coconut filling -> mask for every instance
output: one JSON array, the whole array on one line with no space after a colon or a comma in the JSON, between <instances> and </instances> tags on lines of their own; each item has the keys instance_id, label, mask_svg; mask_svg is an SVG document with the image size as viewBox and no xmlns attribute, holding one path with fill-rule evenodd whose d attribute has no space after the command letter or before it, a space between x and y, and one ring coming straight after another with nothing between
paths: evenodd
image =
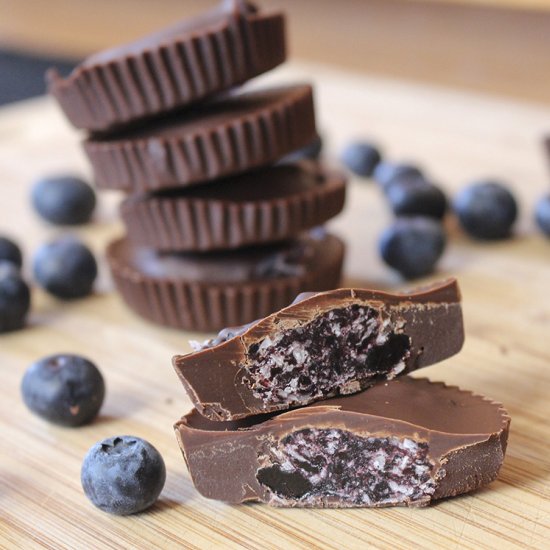
<instances>
[{"instance_id":1,"label":"coconut filling","mask_svg":"<svg viewBox=\"0 0 550 550\"><path fill-rule=\"evenodd\" d=\"M354 304L346 307L327 311L305 324L278 332L274 336L265 338L249 346L243 382L249 386L254 396L268 405L297 405L307 403L319 398L356 392L370 385L378 379L392 379L405 369L405 363L410 354L410 337L397 331L402 329L403 323L391 323L388 318L383 319L381 313L371 307Z\"/></svg>"},{"instance_id":2,"label":"coconut filling","mask_svg":"<svg viewBox=\"0 0 550 550\"><path fill-rule=\"evenodd\" d=\"M436 488L433 474L435 466L428 456L428 444L408 438L361 436L347 430L307 428L292 432L277 442L268 442L269 447L265 454L259 456L259 461L262 466L257 472L256 479L268 492L268 499L271 504L309 506L380 506L417 503L428 503Z\"/></svg>"}]
</instances>

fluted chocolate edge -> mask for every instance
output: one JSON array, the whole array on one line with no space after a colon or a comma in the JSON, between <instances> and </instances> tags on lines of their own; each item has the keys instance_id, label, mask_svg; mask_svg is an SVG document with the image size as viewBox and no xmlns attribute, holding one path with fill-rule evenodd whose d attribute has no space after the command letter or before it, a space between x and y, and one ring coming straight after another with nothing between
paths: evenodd
<instances>
[{"instance_id":1,"label":"fluted chocolate edge","mask_svg":"<svg viewBox=\"0 0 550 550\"><path fill-rule=\"evenodd\" d=\"M436 500L469 492L484 486L497 478L505 457L511 417L501 404L481 395L439 382L431 382L425 378L415 379L405 377L373 387L361 394L319 402L275 416L250 418L239 422L215 422L203 420L197 424L198 411L193 410L175 423L176 436L195 486L203 496L231 503L258 500L276 506L343 508L360 506L379 507L390 505L425 506ZM308 504L291 498L275 499L266 486L260 483L257 476L266 442L279 439L294 431L317 426L343 429L364 437L371 435L375 437L389 436L404 439L410 437L428 442L428 453L435 466L432 479L435 485L434 493L416 501L406 500L400 503L369 503L347 502L328 494L320 502ZM392 421L390 412L408 404L407 395L414 402L422 406L422 402L415 393L415 386L427 388L432 396L438 393L445 394L464 407L462 411L472 424L470 433L448 432L401 420ZM378 390L388 390L390 409L382 417L367 411L346 411L345 400L364 399L365 405ZM494 426L476 433L476 420L468 416L468 403L487 405L486 414L494 418ZM391 393L401 386L406 390L400 401L391 400ZM432 410L434 415L440 413L435 405ZM221 458L225 467L219 469ZM224 426L214 428L214 423Z\"/></svg>"},{"instance_id":2,"label":"fluted chocolate edge","mask_svg":"<svg viewBox=\"0 0 550 550\"><path fill-rule=\"evenodd\" d=\"M487 440L474 445L457 449L444 456L441 462L446 474L440 481L432 498L433 500L452 497L475 490L496 480L503 464L507 448L511 418L507 410L501 402L492 399L476 392L464 390L455 385L447 385L442 382L436 382L435 384L451 389L455 389L487 403L496 408L501 421L501 429L490 435Z\"/></svg>"},{"instance_id":3,"label":"fluted chocolate edge","mask_svg":"<svg viewBox=\"0 0 550 550\"><path fill-rule=\"evenodd\" d=\"M120 212L129 237L135 244L163 251L184 251L188 252L232 249L255 244L268 243L293 237L306 230L322 224L342 211L346 193L346 178L341 172L318 169L323 178L318 185L286 197L249 201L235 201L209 198L206 188L204 197L197 198L145 195L128 197L121 205Z\"/></svg>"},{"instance_id":4,"label":"fluted chocolate edge","mask_svg":"<svg viewBox=\"0 0 550 550\"><path fill-rule=\"evenodd\" d=\"M222 122L214 128L198 127L192 131L183 132L178 135L158 136L142 139L129 139L102 141L88 140L84 142L84 149L93 167L96 183L99 188L114 189L130 192L145 192L196 184L203 184L215 179L228 176L273 163L287 154L304 146L315 137L316 131L313 96L313 91L310 85L299 85L287 88L271 102L246 115L237 115Z\"/></svg>"},{"instance_id":5,"label":"fluted chocolate edge","mask_svg":"<svg viewBox=\"0 0 550 550\"><path fill-rule=\"evenodd\" d=\"M49 93L54 96L68 119L75 127L95 132L105 132L132 122L170 111L193 103L213 94L230 88L271 69L282 63L286 59L285 20L283 13L243 15L228 13L227 19L215 27L158 45L135 55L127 55L111 61L88 66L80 65L65 79L53 68L45 74Z\"/></svg>"},{"instance_id":6,"label":"fluted chocolate edge","mask_svg":"<svg viewBox=\"0 0 550 550\"><path fill-rule=\"evenodd\" d=\"M226 284L215 284L207 282L152 278L123 263L109 252L115 241L107 247L107 258L116 288L129 308L142 317L156 324L173 328L193 331L210 332L217 331L227 326L241 325L266 316L290 304L299 293L307 291L338 288L340 282L345 248L343 242L338 239L341 252L325 264L320 270L309 271L302 276L294 276Z\"/></svg>"}]
</instances>

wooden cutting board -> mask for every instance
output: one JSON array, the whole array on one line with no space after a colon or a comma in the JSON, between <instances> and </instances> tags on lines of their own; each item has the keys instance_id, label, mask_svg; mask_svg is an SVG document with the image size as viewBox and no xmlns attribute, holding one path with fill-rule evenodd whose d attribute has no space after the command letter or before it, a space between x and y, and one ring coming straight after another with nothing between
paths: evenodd
<instances>
[{"instance_id":1,"label":"wooden cutting board","mask_svg":"<svg viewBox=\"0 0 550 550\"><path fill-rule=\"evenodd\" d=\"M495 244L472 243L449 221L450 242L437 274L432 279L456 275L462 287L467 338L462 353L419 374L488 395L506 405L513 419L508 450L499 479L485 489L423 509L339 510L276 509L256 504L232 506L202 498L192 486L172 431L172 423L191 406L170 365L171 355L189 350L188 339L204 336L155 327L134 316L113 292L104 261L96 296L72 303L59 303L35 288L29 328L0 338L0 367L2 390L0 401L0 546L68 548L341 548L475 548L550 547L550 300L550 242L537 233L532 220L533 201L548 188L548 175L540 144L541 134L550 128L550 108L346 74L318 66L292 64L271 74L262 82L315 81L320 128L326 139L328 154L334 156L347 139L358 136L376 139L389 159L417 161L451 193L473 177L493 176L508 181L521 202L521 217L514 240ZM29 185L34 178L47 173L70 170L89 174L78 144L79 135L67 126L54 104L47 98L5 108L0 114L0 233L10 233L25 246L27 276L33 250L42 242L64 231L39 222L28 204ZM169 471L166 486L158 503L148 512L134 517L114 518L95 509L82 493L79 478L81 461L88 448L100 438L128 433L148 439L163 454ZM90 426L74 429L57 428L28 413L20 398L19 385L26 367L40 356L60 352L77 352L97 362L107 381L107 397L100 417ZM330 226L347 240L346 285L393 288L406 286L380 262L376 250L377 236L391 218L375 184L353 180L345 212ZM103 194L95 223L76 231L100 256L106 243L123 230L116 218L117 196Z\"/></svg>"}]
</instances>

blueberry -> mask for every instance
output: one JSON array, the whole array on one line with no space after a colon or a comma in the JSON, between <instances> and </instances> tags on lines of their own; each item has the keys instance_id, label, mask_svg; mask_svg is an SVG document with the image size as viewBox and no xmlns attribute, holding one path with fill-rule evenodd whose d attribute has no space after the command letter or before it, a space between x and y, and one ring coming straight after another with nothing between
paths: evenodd
<instances>
[{"instance_id":1,"label":"blueberry","mask_svg":"<svg viewBox=\"0 0 550 550\"><path fill-rule=\"evenodd\" d=\"M24 374L21 389L24 402L31 411L48 421L65 426L75 427L88 423L97 415L103 402L105 391L105 386L103 378L99 370L92 362L81 356L68 354L58 354L45 357L32 364Z\"/></svg>"},{"instance_id":2,"label":"blueberry","mask_svg":"<svg viewBox=\"0 0 550 550\"><path fill-rule=\"evenodd\" d=\"M292 162L296 162L304 159L315 160L319 158L321 154L323 146L323 142L321 136L317 135L310 143L300 149L289 154L284 157L281 162L286 163Z\"/></svg>"},{"instance_id":3,"label":"blueberry","mask_svg":"<svg viewBox=\"0 0 550 550\"><path fill-rule=\"evenodd\" d=\"M341 161L350 171L359 176L366 177L370 177L381 160L381 155L378 149L373 145L367 142L358 141L349 143L343 150L341 156Z\"/></svg>"},{"instance_id":4,"label":"blueberry","mask_svg":"<svg viewBox=\"0 0 550 550\"><path fill-rule=\"evenodd\" d=\"M93 255L85 245L71 237L65 237L44 245L39 248L34 258L33 268L35 277L40 285L46 290L55 296L62 299L72 299L86 296L91 293L94 281L97 275L97 264Z\"/></svg>"},{"instance_id":5,"label":"blueberry","mask_svg":"<svg viewBox=\"0 0 550 550\"><path fill-rule=\"evenodd\" d=\"M4 261L0 261L0 333L17 330L23 327L30 307L30 291L28 286L22 278L18 266L12 262Z\"/></svg>"},{"instance_id":6,"label":"blueberry","mask_svg":"<svg viewBox=\"0 0 550 550\"><path fill-rule=\"evenodd\" d=\"M36 211L46 220L52 223L62 225L77 225L87 223L93 213L96 203L95 193L88 183L77 177L69 175L61 175L39 179L33 186L31 196L32 203Z\"/></svg>"},{"instance_id":7,"label":"blueberry","mask_svg":"<svg viewBox=\"0 0 550 550\"><path fill-rule=\"evenodd\" d=\"M471 236L478 239L496 240L506 238L510 236L512 226L517 218L518 210L516 200L510 191L500 183L492 181L476 182L463 189L455 198L453 207L463 229Z\"/></svg>"},{"instance_id":8,"label":"blueberry","mask_svg":"<svg viewBox=\"0 0 550 550\"><path fill-rule=\"evenodd\" d=\"M418 217L404 217L398 219L388 228L382 234L379 241L379 250L384 261L391 267L397 270L405 277L410 279L420 277L431 273L444 250L446 242L446 237L441 223L430 218Z\"/></svg>"},{"instance_id":9,"label":"blueberry","mask_svg":"<svg viewBox=\"0 0 550 550\"><path fill-rule=\"evenodd\" d=\"M151 506L157 499L163 488L166 477L165 465L161 455L151 444L141 438L125 435L106 439L97 443L89 450L84 459L81 471L81 481L85 494L95 506L108 513L119 515L127 515L140 512Z\"/></svg>"},{"instance_id":10,"label":"blueberry","mask_svg":"<svg viewBox=\"0 0 550 550\"><path fill-rule=\"evenodd\" d=\"M12 263L20 268L22 265L22 254L20 249L15 242L5 237L0 237L0 261L7 261Z\"/></svg>"},{"instance_id":11,"label":"blueberry","mask_svg":"<svg viewBox=\"0 0 550 550\"><path fill-rule=\"evenodd\" d=\"M550 195L545 195L538 200L536 204L535 211L535 219L537 224L541 230L544 234L550 237Z\"/></svg>"},{"instance_id":12,"label":"blueberry","mask_svg":"<svg viewBox=\"0 0 550 550\"><path fill-rule=\"evenodd\" d=\"M386 196L395 215L400 216L410 215L425 216L437 219L442 219L447 209L447 198L441 189L435 185L419 177L403 180L397 179L394 183L390 183L385 189Z\"/></svg>"},{"instance_id":13,"label":"blueberry","mask_svg":"<svg viewBox=\"0 0 550 550\"><path fill-rule=\"evenodd\" d=\"M417 167L411 164L403 163L380 162L373 173L373 179L383 188L397 181L404 181L412 179L424 178L422 171Z\"/></svg>"}]
</instances>

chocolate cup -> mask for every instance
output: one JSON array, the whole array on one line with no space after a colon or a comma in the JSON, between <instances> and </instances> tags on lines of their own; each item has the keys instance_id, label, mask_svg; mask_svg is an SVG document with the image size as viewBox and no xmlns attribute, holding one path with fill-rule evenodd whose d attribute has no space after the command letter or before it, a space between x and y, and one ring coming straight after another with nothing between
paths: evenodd
<instances>
[{"instance_id":1,"label":"chocolate cup","mask_svg":"<svg viewBox=\"0 0 550 550\"><path fill-rule=\"evenodd\" d=\"M133 246L126 238L113 241L107 248L107 257L116 287L129 307L139 315L157 324L186 330L215 331L227 326L244 324L265 316L291 302L296 295L303 291L334 288L339 285L345 246L339 238L330 235L306 234L298 239L279 244L224 253L188 254L162 254L146 248Z\"/></svg>"},{"instance_id":2,"label":"chocolate cup","mask_svg":"<svg viewBox=\"0 0 550 550\"><path fill-rule=\"evenodd\" d=\"M198 412L211 420L233 420L287 409L343 394L356 393L384 379L390 379L444 360L459 352L465 342L459 289L456 280L452 279L410 292L396 294L364 289L340 289L302 296L292 304L262 319L243 327L224 330L214 339L195 346L196 352L173 357L174 368Z\"/></svg>"},{"instance_id":3,"label":"chocolate cup","mask_svg":"<svg viewBox=\"0 0 550 550\"><path fill-rule=\"evenodd\" d=\"M84 148L93 167L97 186L106 189L117 189L129 192L145 192L197 184L208 184L211 180L243 172L273 163L285 155L307 144L316 135L312 88L308 85L298 85L239 94L214 100L196 107L191 113L186 112L163 118L138 129L117 134L108 139L91 139L84 142Z\"/></svg>"},{"instance_id":4,"label":"chocolate cup","mask_svg":"<svg viewBox=\"0 0 550 550\"><path fill-rule=\"evenodd\" d=\"M191 189L152 194L130 196L121 205L120 212L126 226L128 238L137 245L150 247L160 251L185 251L190 252L233 249L251 245L274 242L292 238L306 230L323 224L341 211L344 205L346 189L345 177L342 173L325 169L314 163L275 166L218 181L207 186L200 186Z\"/></svg>"},{"instance_id":5,"label":"chocolate cup","mask_svg":"<svg viewBox=\"0 0 550 550\"><path fill-rule=\"evenodd\" d=\"M374 507L398 505L425 506L435 500L466 493L488 484L496 478L504 459L509 429L510 418L502 405L458 388L406 376L393 381L379 384L361 393L332 399L280 414L259 416L231 422L209 421L194 410L175 423L175 432L194 485L204 497L232 503L257 500L276 506L309 507ZM360 477L373 457L368 448L379 441L382 454L385 446L407 452L416 447L424 450L424 463L409 463L396 485L392 485L393 468L403 467L403 463L380 459L368 476ZM287 447L289 441L302 438L314 445L316 439L328 433L332 438L332 448L325 446L319 450ZM420 472L425 476L428 467L429 475L423 491L394 498L403 485L408 486ZM352 450L362 446L367 449L351 457ZM334 442L349 440L351 445L339 446Z\"/></svg>"},{"instance_id":6,"label":"chocolate cup","mask_svg":"<svg viewBox=\"0 0 550 550\"><path fill-rule=\"evenodd\" d=\"M190 105L216 93L227 90L277 66L285 60L285 20L282 13L264 14L257 11L252 4L239 0L222 2L217 8L129 44L117 47L91 56L73 70L67 78L62 78L54 68L46 73L49 94L55 97L67 117L75 127L96 132L107 132L124 125Z\"/></svg>"}]
</instances>

